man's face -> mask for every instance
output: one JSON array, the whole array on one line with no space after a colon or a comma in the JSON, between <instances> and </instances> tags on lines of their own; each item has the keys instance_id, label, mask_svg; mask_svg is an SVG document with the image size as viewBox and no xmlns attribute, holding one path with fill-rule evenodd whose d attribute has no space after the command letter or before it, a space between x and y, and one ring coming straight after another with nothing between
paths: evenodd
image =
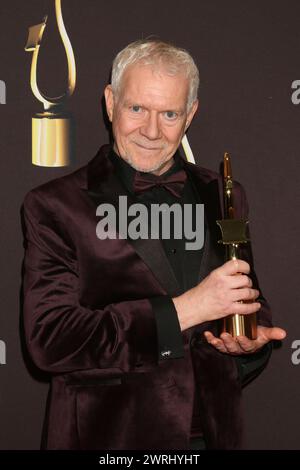
<instances>
[{"instance_id":1,"label":"man's face","mask_svg":"<svg viewBox=\"0 0 300 470\"><path fill-rule=\"evenodd\" d=\"M131 166L140 171L161 174L168 170L173 162L173 156L180 144L182 138L196 111L198 102L194 103L191 110L187 114L188 80L183 74L172 76L168 75L164 69L154 70L153 66L136 64L128 67L124 72L118 95L114 96L110 85L106 86L105 93L106 105L109 118L111 120L114 138L114 149L118 155L128 162Z\"/></svg>"}]
</instances>

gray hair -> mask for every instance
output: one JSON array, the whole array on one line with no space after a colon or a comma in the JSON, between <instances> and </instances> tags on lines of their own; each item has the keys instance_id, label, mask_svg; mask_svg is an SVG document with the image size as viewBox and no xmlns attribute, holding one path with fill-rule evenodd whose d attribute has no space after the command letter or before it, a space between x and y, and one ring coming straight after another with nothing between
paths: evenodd
<instances>
[{"instance_id":1,"label":"gray hair","mask_svg":"<svg viewBox=\"0 0 300 470\"><path fill-rule=\"evenodd\" d=\"M147 39L143 40L138 40L130 44L118 53L113 62L112 70L111 83L113 92L118 96L122 79L124 72L128 66L138 63L145 65L154 65L167 67L167 73L171 75L176 75L183 72L189 82L189 91L187 105L187 111L189 111L192 105L197 98L199 83L199 71L192 57L185 49L179 48L171 44L155 39Z\"/></svg>"}]
</instances>

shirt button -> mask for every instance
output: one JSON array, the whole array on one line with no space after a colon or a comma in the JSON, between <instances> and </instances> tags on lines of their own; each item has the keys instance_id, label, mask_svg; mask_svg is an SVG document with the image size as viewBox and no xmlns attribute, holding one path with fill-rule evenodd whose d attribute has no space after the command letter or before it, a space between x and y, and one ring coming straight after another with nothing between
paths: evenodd
<instances>
[{"instance_id":1,"label":"shirt button","mask_svg":"<svg viewBox=\"0 0 300 470\"><path fill-rule=\"evenodd\" d=\"M171 252L174 254L176 254L177 250L174 248L170 250L172 251Z\"/></svg>"}]
</instances>

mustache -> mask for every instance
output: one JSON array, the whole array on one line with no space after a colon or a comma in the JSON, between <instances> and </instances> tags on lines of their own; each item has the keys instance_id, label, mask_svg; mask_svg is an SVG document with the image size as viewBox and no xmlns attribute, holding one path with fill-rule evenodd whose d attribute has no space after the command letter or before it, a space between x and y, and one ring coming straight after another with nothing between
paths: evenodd
<instances>
[{"instance_id":1,"label":"mustache","mask_svg":"<svg viewBox=\"0 0 300 470\"><path fill-rule=\"evenodd\" d=\"M150 142L141 141L133 140L132 142L137 145L146 149L151 150L162 150L166 148L166 144L154 145Z\"/></svg>"}]
</instances>

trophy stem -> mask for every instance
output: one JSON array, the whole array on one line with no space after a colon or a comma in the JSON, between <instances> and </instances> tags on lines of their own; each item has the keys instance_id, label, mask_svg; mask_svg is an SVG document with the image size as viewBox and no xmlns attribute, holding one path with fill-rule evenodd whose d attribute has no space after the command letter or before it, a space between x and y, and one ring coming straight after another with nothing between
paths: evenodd
<instances>
[{"instance_id":1,"label":"trophy stem","mask_svg":"<svg viewBox=\"0 0 300 470\"><path fill-rule=\"evenodd\" d=\"M223 169L224 215L224 219L217 221L222 234L222 239L218 242L224 245L225 249L225 257L226 261L239 258L239 245L248 243L250 241L247 236L246 231L248 220L244 219L236 219L234 206L233 189L234 184L232 175L231 160L227 152L224 154ZM220 320L219 325L220 334L225 332L230 334L234 337L239 336L246 336L251 339L257 339L257 332L256 313L247 315L232 314Z\"/></svg>"},{"instance_id":2,"label":"trophy stem","mask_svg":"<svg viewBox=\"0 0 300 470\"><path fill-rule=\"evenodd\" d=\"M246 336L250 339L257 339L257 329L256 314L244 315L234 314L226 317L220 320L220 334L225 332L230 334L234 337L239 336ZM225 245L226 251L226 260L234 259L238 259L239 243L233 243L231 244Z\"/></svg>"}]
</instances>

